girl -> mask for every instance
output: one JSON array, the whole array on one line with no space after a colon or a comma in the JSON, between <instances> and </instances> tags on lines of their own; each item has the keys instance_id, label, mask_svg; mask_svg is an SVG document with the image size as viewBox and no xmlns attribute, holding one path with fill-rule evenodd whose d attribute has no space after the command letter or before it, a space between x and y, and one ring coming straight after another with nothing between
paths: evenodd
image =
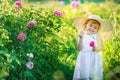
<instances>
[{"instance_id":1,"label":"girl","mask_svg":"<svg viewBox=\"0 0 120 80\"><path fill-rule=\"evenodd\" d=\"M74 19L74 24L79 24L83 26L83 30L85 31L80 31L78 39L78 45L77 47L79 51L80 49L80 53L78 55L76 65L74 71L73 80L103 80L103 67L102 58L101 54L98 53L103 50L103 41L99 33L100 30L105 28L102 27L104 27L105 21L103 22L101 18L99 16L95 15L91 15L87 18L84 18L78 17ZM77 22L79 23L76 23Z\"/></svg>"}]
</instances>

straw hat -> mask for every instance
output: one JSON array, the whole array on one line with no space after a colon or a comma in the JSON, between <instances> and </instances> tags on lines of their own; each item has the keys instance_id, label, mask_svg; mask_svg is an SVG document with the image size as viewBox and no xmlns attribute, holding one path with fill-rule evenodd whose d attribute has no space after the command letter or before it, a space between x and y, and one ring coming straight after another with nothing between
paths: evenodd
<instances>
[{"instance_id":1,"label":"straw hat","mask_svg":"<svg viewBox=\"0 0 120 80\"><path fill-rule=\"evenodd\" d=\"M97 15L92 15L88 16L88 18L82 17L75 17L73 20L73 24L79 32L80 29L83 29L84 25L86 21L92 19L98 21L100 23L100 27L101 27L99 32L102 33L103 36L106 37L110 36L113 30L113 28L112 24L108 21L104 19L101 19L101 17Z\"/></svg>"}]
</instances>

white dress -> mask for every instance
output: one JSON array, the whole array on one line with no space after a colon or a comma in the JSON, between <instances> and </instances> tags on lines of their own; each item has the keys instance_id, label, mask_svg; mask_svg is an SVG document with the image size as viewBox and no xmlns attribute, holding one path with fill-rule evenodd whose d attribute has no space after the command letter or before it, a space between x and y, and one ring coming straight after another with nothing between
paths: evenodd
<instances>
[{"instance_id":1,"label":"white dress","mask_svg":"<svg viewBox=\"0 0 120 80\"><path fill-rule=\"evenodd\" d=\"M95 42L95 46L97 46L96 35L86 35L86 34L83 36L83 40L82 49L79 53L77 58L76 65L74 71L73 80L103 80L103 68L102 55L96 52L94 52L92 47L89 46L91 45L89 45L91 41L94 41Z\"/></svg>"}]
</instances>

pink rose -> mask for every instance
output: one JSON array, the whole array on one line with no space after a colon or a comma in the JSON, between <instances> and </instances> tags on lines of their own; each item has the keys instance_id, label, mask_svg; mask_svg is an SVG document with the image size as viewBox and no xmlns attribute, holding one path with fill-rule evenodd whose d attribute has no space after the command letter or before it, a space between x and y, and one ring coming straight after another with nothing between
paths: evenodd
<instances>
[{"instance_id":1,"label":"pink rose","mask_svg":"<svg viewBox=\"0 0 120 80\"><path fill-rule=\"evenodd\" d=\"M91 46L89 47L94 47L95 46L95 42L93 41L91 41L89 45Z\"/></svg>"},{"instance_id":2,"label":"pink rose","mask_svg":"<svg viewBox=\"0 0 120 80\"><path fill-rule=\"evenodd\" d=\"M27 24L28 28L32 27L33 26L30 22Z\"/></svg>"},{"instance_id":3,"label":"pink rose","mask_svg":"<svg viewBox=\"0 0 120 80\"><path fill-rule=\"evenodd\" d=\"M34 66L33 62L28 62L26 65L26 66L28 69L32 69Z\"/></svg>"},{"instance_id":4,"label":"pink rose","mask_svg":"<svg viewBox=\"0 0 120 80\"><path fill-rule=\"evenodd\" d=\"M27 24L28 28L35 26L37 23L37 22L33 20L34 21L31 21Z\"/></svg>"},{"instance_id":5,"label":"pink rose","mask_svg":"<svg viewBox=\"0 0 120 80\"><path fill-rule=\"evenodd\" d=\"M61 17L62 17L63 13L61 11L55 10L54 9L53 13L58 16Z\"/></svg>"},{"instance_id":6,"label":"pink rose","mask_svg":"<svg viewBox=\"0 0 120 80\"><path fill-rule=\"evenodd\" d=\"M31 21L32 25L36 25L38 23L35 21Z\"/></svg>"},{"instance_id":7,"label":"pink rose","mask_svg":"<svg viewBox=\"0 0 120 80\"><path fill-rule=\"evenodd\" d=\"M70 5L72 9L73 8L76 7L80 5L80 2L78 1L72 1Z\"/></svg>"},{"instance_id":8,"label":"pink rose","mask_svg":"<svg viewBox=\"0 0 120 80\"><path fill-rule=\"evenodd\" d=\"M22 41L24 41L26 38L26 34L22 33L18 34L18 37L17 38Z\"/></svg>"},{"instance_id":9,"label":"pink rose","mask_svg":"<svg viewBox=\"0 0 120 80\"><path fill-rule=\"evenodd\" d=\"M22 2L21 1L17 1L13 4L17 7L22 7Z\"/></svg>"},{"instance_id":10,"label":"pink rose","mask_svg":"<svg viewBox=\"0 0 120 80\"><path fill-rule=\"evenodd\" d=\"M82 13L85 14L86 12L86 10L83 10Z\"/></svg>"},{"instance_id":11,"label":"pink rose","mask_svg":"<svg viewBox=\"0 0 120 80\"><path fill-rule=\"evenodd\" d=\"M65 2L64 1L60 1L60 5L63 6L65 5Z\"/></svg>"}]
</instances>

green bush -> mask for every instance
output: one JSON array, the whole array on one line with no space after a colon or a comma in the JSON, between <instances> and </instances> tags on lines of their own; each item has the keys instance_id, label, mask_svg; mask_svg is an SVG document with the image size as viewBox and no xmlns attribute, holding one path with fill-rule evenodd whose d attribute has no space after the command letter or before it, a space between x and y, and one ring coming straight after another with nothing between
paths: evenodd
<instances>
[{"instance_id":1,"label":"green bush","mask_svg":"<svg viewBox=\"0 0 120 80\"><path fill-rule=\"evenodd\" d=\"M63 19L62 17L59 17L53 14L53 10L55 9L51 9L37 8L37 6L32 6L25 8L27 7L16 8L12 5L8 3L5 5L6 4L5 2L0 6L2 7L0 11L1 11L2 18L1 22L4 27L8 32L9 39L12 41L8 42L7 42L5 46L8 50L8 52L12 61L11 62L9 66L9 73L10 73L7 79L12 80L27 80L25 79L34 80L39 80L37 79L46 80L52 80L53 74L56 70L62 70L67 78L70 79L72 78L73 68L73 61L70 59L75 57L74 56L72 53L74 53L75 49L76 49L73 43L69 42L72 41L75 43L75 39L72 39L72 35L68 33L63 34L59 31L64 29L62 24L64 24ZM27 37L24 41L21 41L17 39L17 37L19 33L25 33ZM33 27L29 28L27 27L27 23L33 20L37 21L37 25ZM31 70L27 69L26 64L26 63L30 61L32 61L34 64L34 68ZM34 54L34 58L31 60L28 59L27 54L28 53L32 53ZM67 35L69 35L70 38L64 39ZM14 11L17 10L18 10L18 12ZM71 45L71 47L68 46ZM64 38L63 37L64 34Z\"/></svg>"},{"instance_id":2,"label":"green bush","mask_svg":"<svg viewBox=\"0 0 120 80\"><path fill-rule=\"evenodd\" d=\"M8 77L9 71L8 73L8 68L11 61L10 60L10 56L8 52L8 49L5 47L3 46L5 46L8 41L9 43L9 39L8 32L7 30L2 27L4 26L0 26L0 50L1 48L0 53L0 79L4 80L7 75Z\"/></svg>"}]
</instances>

